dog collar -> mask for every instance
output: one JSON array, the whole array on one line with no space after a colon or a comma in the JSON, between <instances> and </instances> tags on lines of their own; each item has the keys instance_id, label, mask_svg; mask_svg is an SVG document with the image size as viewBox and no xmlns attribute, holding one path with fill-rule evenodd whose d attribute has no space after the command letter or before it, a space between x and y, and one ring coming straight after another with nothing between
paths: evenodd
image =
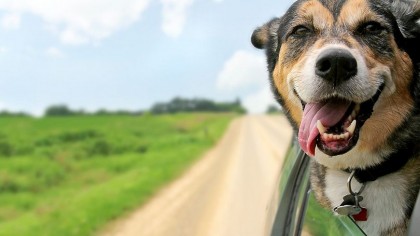
<instances>
[{"instance_id":1,"label":"dog collar","mask_svg":"<svg viewBox=\"0 0 420 236\"><path fill-rule=\"evenodd\" d=\"M355 170L354 178L360 183L364 183L368 182L373 181L381 177L395 172L402 168L408 161L411 157L411 156L408 150L407 150L402 153L399 152L391 154L387 159L380 164L363 169L349 169L343 170L350 173Z\"/></svg>"}]
</instances>

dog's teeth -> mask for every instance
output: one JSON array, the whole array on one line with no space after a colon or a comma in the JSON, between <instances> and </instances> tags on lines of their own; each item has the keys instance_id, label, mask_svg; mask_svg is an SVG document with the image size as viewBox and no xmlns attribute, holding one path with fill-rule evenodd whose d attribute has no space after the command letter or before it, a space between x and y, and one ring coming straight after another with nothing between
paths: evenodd
<instances>
[{"instance_id":1,"label":"dog's teeth","mask_svg":"<svg viewBox=\"0 0 420 236\"><path fill-rule=\"evenodd\" d=\"M317 127L320 133L320 134L324 134L326 131L327 130L323 125L320 120L317 120Z\"/></svg>"},{"instance_id":2,"label":"dog's teeth","mask_svg":"<svg viewBox=\"0 0 420 236\"><path fill-rule=\"evenodd\" d=\"M345 132L347 133L343 134L345 139L348 139L350 137L350 133L349 132Z\"/></svg>"},{"instance_id":3,"label":"dog's teeth","mask_svg":"<svg viewBox=\"0 0 420 236\"><path fill-rule=\"evenodd\" d=\"M356 124L356 120L353 120L349 127L346 129L350 134L350 135L354 135L353 134L355 130Z\"/></svg>"},{"instance_id":4,"label":"dog's teeth","mask_svg":"<svg viewBox=\"0 0 420 236\"><path fill-rule=\"evenodd\" d=\"M351 114L351 117L353 118L357 117L355 116L357 115L355 110L353 110Z\"/></svg>"},{"instance_id":5,"label":"dog's teeth","mask_svg":"<svg viewBox=\"0 0 420 236\"><path fill-rule=\"evenodd\" d=\"M327 142L332 141L345 140L347 139L351 136L350 132L344 132L346 133L338 134L334 134L322 133L321 136L322 140L327 141Z\"/></svg>"}]
</instances>

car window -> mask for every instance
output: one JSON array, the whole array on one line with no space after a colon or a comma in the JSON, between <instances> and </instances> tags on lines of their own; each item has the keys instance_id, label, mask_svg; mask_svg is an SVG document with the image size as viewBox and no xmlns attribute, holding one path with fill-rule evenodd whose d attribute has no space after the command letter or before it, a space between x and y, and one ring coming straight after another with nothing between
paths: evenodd
<instances>
[{"instance_id":1,"label":"car window","mask_svg":"<svg viewBox=\"0 0 420 236\"><path fill-rule=\"evenodd\" d=\"M300 228L302 217L305 211L306 196L309 186L308 177L308 158L305 158L305 154L300 149L296 141L294 139L283 164L277 193L278 199L278 205L274 221L271 228L271 236L280 235L297 235Z\"/></svg>"},{"instance_id":2,"label":"car window","mask_svg":"<svg viewBox=\"0 0 420 236\"><path fill-rule=\"evenodd\" d=\"M354 236L362 236L366 235L356 224L350 217L344 216L335 216L331 210L323 208L316 200L313 195L311 191L308 192L309 195L306 209L306 213L304 217L302 231L301 235L306 236L334 236L338 235L347 236L345 235Z\"/></svg>"},{"instance_id":3,"label":"car window","mask_svg":"<svg viewBox=\"0 0 420 236\"><path fill-rule=\"evenodd\" d=\"M417 223L420 222L420 192L417 197L417 200L414 208L413 213L411 217L411 220L408 231L408 236L416 236L420 235L420 225Z\"/></svg>"},{"instance_id":4,"label":"car window","mask_svg":"<svg viewBox=\"0 0 420 236\"><path fill-rule=\"evenodd\" d=\"M333 215L332 210L324 208L318 204L310 190L309 177L309 166L310 158L301 151L296 141L294 141L291 146L284 161L277 192L276 197L278 203L271 206L277 208L271 229L271 236L281 236L286 235L320 236L353 235L357 236L361 235L365 235L350 217L341 217Z\"/></svg>"}]
</instances>

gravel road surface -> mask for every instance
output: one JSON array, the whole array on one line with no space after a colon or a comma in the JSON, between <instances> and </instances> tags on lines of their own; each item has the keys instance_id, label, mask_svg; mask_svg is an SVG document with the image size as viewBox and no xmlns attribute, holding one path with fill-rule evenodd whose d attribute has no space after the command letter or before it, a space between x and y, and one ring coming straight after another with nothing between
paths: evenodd
<instances>
[{"instance_id":1,"label":"gravel road surface","mask_svg":"<svg viewBox=\"0 0 420 236\"><path fill-rule=\"evenodd\" d=\"M122 219L110 224L100 235L105 236L254 236L265 235L267 230L266 225L270 223L272 214L270 205L273 200L281 164L292 136L292 130L285 117L277 116L252 115L238 118L233 121L220 141L178 179L173 182L163 189L145 205Z\"/></svg>"}]
</instances>

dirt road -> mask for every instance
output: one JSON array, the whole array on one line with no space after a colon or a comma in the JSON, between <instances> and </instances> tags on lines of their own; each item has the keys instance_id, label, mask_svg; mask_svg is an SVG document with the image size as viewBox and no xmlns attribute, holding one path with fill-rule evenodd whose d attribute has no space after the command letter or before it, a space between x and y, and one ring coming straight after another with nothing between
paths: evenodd
<instances>
[{"instance_id":1,"label":"dirt road","mask_svg":"<svg viewBox=\"0 0 420 236\"><path fill-rule=\"evenodd\" d=\"M244 116L233 121L226 133L216 146L180 178L158 193L150 202L127 217L116 222L106 229L104 236L248 236L258 236L264 234L269 208L268 206L275 190L277 178L282 160L290 141L292 131L285 118L278 116Z\"/></svg>"}]
</instances>

